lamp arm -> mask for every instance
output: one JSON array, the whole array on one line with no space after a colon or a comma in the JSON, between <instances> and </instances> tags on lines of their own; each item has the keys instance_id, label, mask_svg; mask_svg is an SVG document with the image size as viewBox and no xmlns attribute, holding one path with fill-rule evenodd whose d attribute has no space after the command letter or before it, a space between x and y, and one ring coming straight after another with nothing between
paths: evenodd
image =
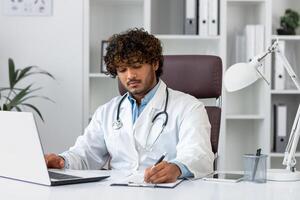
<instances>
[{"instance_id":1,"label":"lamp arm","mask_svg":"<svg viewBox=\"0 0 300 200\"><path fill-rule=\"evenodd\" d=\"M298 108L293 124L288 143L285 150L285 153L283 161L283 165L286 165L286 169L293 172L295 171L296 160L295 157L296 150L298 143L300 135L300 103L298 107ZM278 44L278 40L277 39L269 49L270 51L270 49L274 52L279 56L283 63L283 65L286 70L296 86L297 89L300 90L300 85L299 80L296 74L288 61L286 57L282 52Z\"/></svg>"},{"instance_id":2,"label":"lamp arm","mask_svg":"<svg viewBox=\"0 0 300 200\"><path fill-rule=\"evenodd\" d=\"M296 148L299 140L300 134L300 104L299 104L296 116L294 120L288 143L285 150L285 153L283 161L283 165L286 165L286 169L293 172L295 171L296 160L295 158Z\"/></svg>"},{"instance_id":3,"label":"lamp arm","mask_svg":"<svg viewBox=\"0 0 300 200\"><path fill-rule=\"evenodd\" d=\"M278 56L279 54L280 59L283 61L285 69L286 69L289 75L293 81L296 86L298 90L300 90L300 86L299 79L289 63L287 59L279 47L278 45L276 49L275 48L275 52Z\"/></svg>"},{"instance_id":4,"label":"lamp arm","mask_svg":"<svg viewBox=\"0 0 300 200\"><path fill-rule=\"evenodd\" d=\"M264 59L264 58L273 52L277 54L283 62L284 65L283 65L286 70L296 86L299 91L300 89L300 84L299 79L294 71L291 66L287 59L280 48L278 43L278 39L268 48L269 49L257 57L257 60L260 64Z\"/></svg>"}]
</instances>

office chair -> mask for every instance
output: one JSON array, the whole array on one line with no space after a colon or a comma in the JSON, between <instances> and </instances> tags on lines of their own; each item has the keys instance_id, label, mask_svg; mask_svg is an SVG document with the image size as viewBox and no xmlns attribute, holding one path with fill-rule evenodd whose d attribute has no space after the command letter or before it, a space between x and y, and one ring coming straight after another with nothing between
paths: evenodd
<instances>
[{"instance_id":1,"label":"office chair","mask_svg":"<svg viewBox=\"0 0 300 200\"><path fill-rule=\"evenodd\" d=\"M213 98L217 100L221 97L222 85L222 62L220 58L216 56L204 55L168 55L164 56L164 60L163 73L161 79L165 82L168 87L191 95L199 99L204 99ZM206 106L206 108L211 126L211 142L212 150L215 155L215 160L214 167L216 170L216 161L218 149L221 115L221 106ZM119 81L119 90L121 94L125 94L125 90Z\"/></svg>"}]
</instances>

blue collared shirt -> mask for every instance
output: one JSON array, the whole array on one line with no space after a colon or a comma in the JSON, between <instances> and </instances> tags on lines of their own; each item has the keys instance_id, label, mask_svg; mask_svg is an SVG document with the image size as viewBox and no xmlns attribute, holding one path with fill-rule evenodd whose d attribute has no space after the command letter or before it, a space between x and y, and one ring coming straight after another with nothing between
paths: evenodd
<instances>
[{"instance_id":1,"label":"blue collared shirt","mask_svg":"<svg viewBox=\"0 0 300 200\"><path fill-rule=\"evenodd\" d=\"M160 81L159 81L154 88L151 89L144 97L141 101L141 105L140 103L139 107L136 101L129 92L128 98L131 104L132 108L132 115L133 125L137 119L140 115L146 106L148 104L155 94L160 84Z\"/></svg>"},{"instance_id":2,"label":"blue collared shirt","mask_svg":"<svg viewBox=\"0 0 300 200\"><path fill-rule=\"evenodd\" d=\"M132 115L133 125L137 119L140 115L146 106L148 104L155 94L159 86L161 81L159 81L154 88L151 89L145 96L141 101L141 103L139 106L137 103L130 93L129 92L128 98L131 104L132 110ZM181 175L180 178L187 177L191 177L195 176L191 173L185 165L177 161L172 161L169 163L173 163L175 164L179 167L181 171Z\"/></svg>"}]
</instances>

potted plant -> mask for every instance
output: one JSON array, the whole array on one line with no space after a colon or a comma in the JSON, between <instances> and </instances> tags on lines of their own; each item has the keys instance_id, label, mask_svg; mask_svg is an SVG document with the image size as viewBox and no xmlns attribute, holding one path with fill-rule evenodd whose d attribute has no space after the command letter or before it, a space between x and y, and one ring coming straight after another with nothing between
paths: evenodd
<instances>
[{"instance_id":1,"label":"potted plant","mask_svg":"<svg viewBox=\"0 0 300 200\"><path fill-rule=\"evenodd\" d=\"M27 86L23 88L18 87L17 85L20 81L25 79L30 76L34 75L39 74L45 75L53 79L54 79L53 75L45 71L40 69L36 66L29 66L22 69L15 69L15 65L13 60L10 57L8 61L9 81L9 87L0 87L0 110L7 111L15 110L21 112L25 106L35 111L41 119L43 121L44 121L43 117L41 113L37 107L27 102L27 100L34 98L42 98L54 102L50 98L43 96L39 96L33 93L37 91L42 89L41 87L33 88L33 82Z\"/></svg>"},{"instance_id":2,"label":"potted plant","mask_svg":"<svg viewBox=\"0 0 300 200\"><path fill-rule=\"evenodd\" d=\"M278 36L279 35L295 35L296 33L296 28L299 27L299 16L298 12L295 11L291 9L286 9L284 16L280 17L280 24L281 28L277 29Z\"/></svg>"}]
</instances>

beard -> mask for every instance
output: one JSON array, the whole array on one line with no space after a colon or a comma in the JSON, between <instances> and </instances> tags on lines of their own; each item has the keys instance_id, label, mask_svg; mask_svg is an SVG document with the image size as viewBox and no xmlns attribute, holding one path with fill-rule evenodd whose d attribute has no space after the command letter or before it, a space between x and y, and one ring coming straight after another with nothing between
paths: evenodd
<instances>
[{"instance_id":1,"label":"beard","mask_svg":"<svg viewBox=\"0 0 300 200\"><path fill-rule=\"evenodd\" d=\"M141 80L139 80L133 79L135 80L131 80L127 82L126 87L127 91L128 91L133 95L140 95L146 92L145 90L146 90L144 85L143 85Z\"/></svg>"}]
</instances>

